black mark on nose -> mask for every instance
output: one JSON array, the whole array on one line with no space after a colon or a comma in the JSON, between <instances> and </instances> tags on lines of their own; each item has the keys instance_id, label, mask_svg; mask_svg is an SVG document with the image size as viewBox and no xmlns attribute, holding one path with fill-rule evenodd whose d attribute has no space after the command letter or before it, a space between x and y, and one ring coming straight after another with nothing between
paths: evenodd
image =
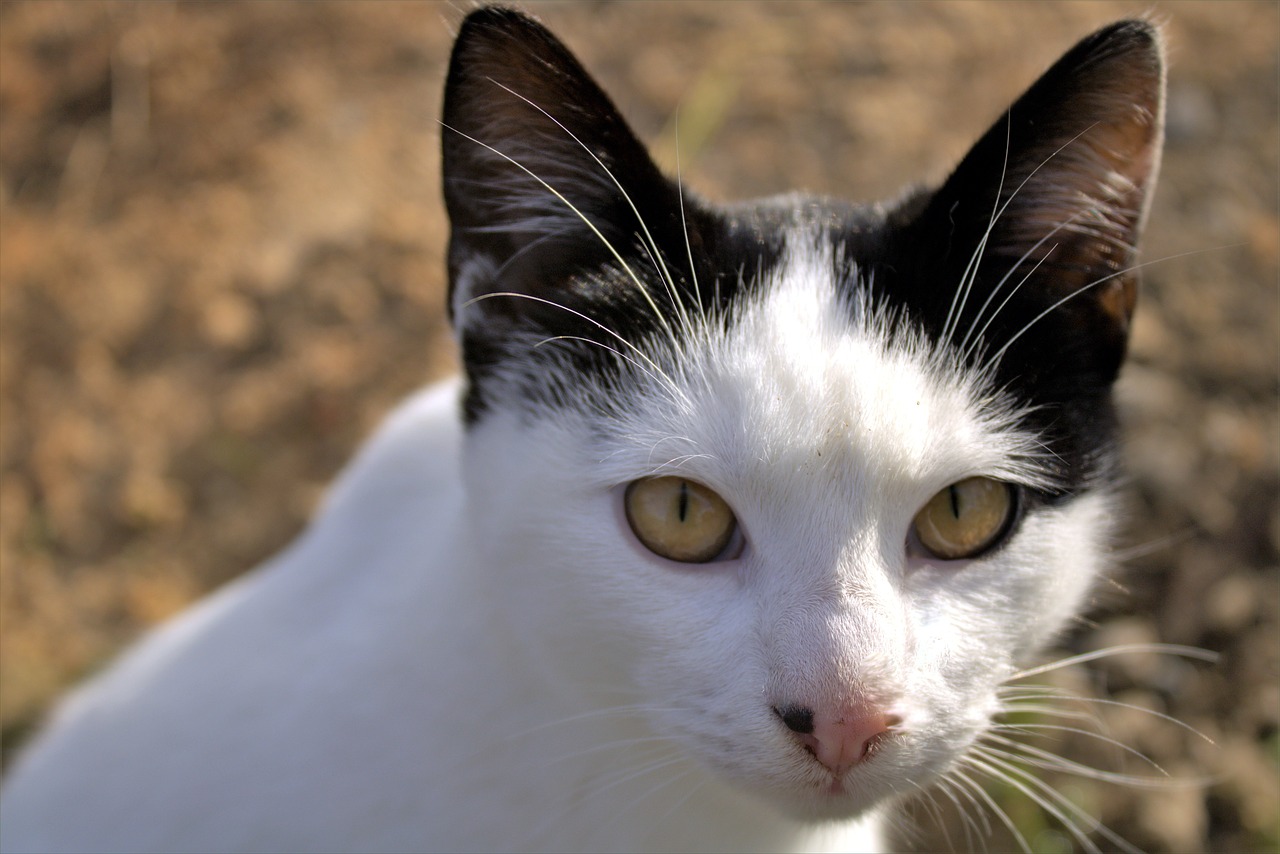
<instances>
[{"instance_id":1,"label":"black mark on nose","mask_svg":"<svg viewBox=\"0 0 1280 854\"><path fill-rule=\"evenodd\" d=\"M791 731L801 734L811 734L814 729L814 714L812 709L805 707L795 706L775 707L771 709Z\"/></svg>"}]
</instances>

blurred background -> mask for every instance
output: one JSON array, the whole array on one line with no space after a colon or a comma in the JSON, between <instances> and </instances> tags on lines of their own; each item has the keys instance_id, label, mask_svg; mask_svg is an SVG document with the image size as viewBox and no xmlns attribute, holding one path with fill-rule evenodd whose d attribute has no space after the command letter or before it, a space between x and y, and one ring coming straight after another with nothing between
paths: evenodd
<instances>
[{"instance_id":1,"label":"blurred background","mask_svg":"<svg viewBox=\"0 0 1280 854\"><path fill-rule=\"evenodd\" d=\"M402 395L456 367L443 307L445 223L438 178L438 103L451 35L468 3L120 3L48 1L0 4L0 721L7 762L62 689L106 663L121 646L201 594L248 569L296 536L350 452ZM1151 12L1167 24L1171 63L1167 152L1144 247L1145 278L1122 395L1130 479L1121 566L1057 656L1132 643L1184 643L1221 653L1216 665L1161 655L1120 656L1041 677L1061 689L1126 705L1076 704L1099 722L1078 724L1146 755L1180 782L1156 791L1046 773L1050 786L1146 851L1274 852L1280 844L1280 559L1278 363L1280 227L1277 192L1280 6L1271 2L909 3L527 3L581 56L668 167L674 167L676 109L684 180L720 201L797 189L867 200L893 195L911 181L938 180L1020 91L1079 37L1118 17ZM1039 851L1072 850L1069 834L1010 786L994 794ZM1066 732L1043 748L1130 775L1160 773L1096 737ZM922 808L919 850L935 850L947 840ZM975 847L958 823L948 833L957 850ZM997 834L991 851L1013 845Z\"/></svg>"}]
</instances>

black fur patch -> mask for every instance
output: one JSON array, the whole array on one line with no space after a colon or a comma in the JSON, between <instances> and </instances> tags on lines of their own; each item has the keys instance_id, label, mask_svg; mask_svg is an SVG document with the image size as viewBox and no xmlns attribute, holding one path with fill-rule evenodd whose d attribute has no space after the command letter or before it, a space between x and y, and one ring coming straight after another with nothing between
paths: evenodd
<instances>
[{"instance_id":1,"label":"black fur patch","mask_svg":"<svg viewBox=\"0 0 1280 854\"><path fill-rule=\"evenodd\" d=\"M467 304L461 330L468 385L464 417L473 424L492 406L490 377L500 367L527 377L524 393L552 403L563 390L548 378L549 359L572 361L572 373L592 376L607 388L619 378L618 335L633 343L680 327L680 312L716 309L725 319L779 261L787 233L800 225L826 232L837 252L835 276L853 287L873 280L875 296L936 340L947 339L974 365L998 355L996 384L1035 408L1028 420L1056 458L1065 495L1110 472L1115 421L1110 390L1123 357L1136 286L1134 249L1159 160L1163 75L1159 37L1145 22L1122 22L1085 39L1046 73L984 136L940 189L876 208L798 196L722 208L698 200L662 176L612 103L566 48L535 21L511 9L489 8L470 14L460 30L448 77L443 118L444 192L452 224L449 256L452 309ZM553 348L530 345L557 338Z\"/></svg>"}]
</instances>

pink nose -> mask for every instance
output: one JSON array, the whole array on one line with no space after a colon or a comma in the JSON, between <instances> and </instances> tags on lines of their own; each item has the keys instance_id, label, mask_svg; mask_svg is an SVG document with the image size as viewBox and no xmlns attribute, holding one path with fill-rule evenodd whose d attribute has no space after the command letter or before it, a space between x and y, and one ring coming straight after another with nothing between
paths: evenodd
<instances>
[{"instance_id":1,"label":"pink nose","mask_svg":"<svg viewBox=\"0 0 1280 854\"><path fill-rule=\"evenodd\" d=\"M901 717L870 706L852 706L835 711L815 713L811 708L799 706L774 707L774 711L795 737L821 764L839 776L872 755L876 746L893 728L901 723Z\"/></svg>"}]
</instances>

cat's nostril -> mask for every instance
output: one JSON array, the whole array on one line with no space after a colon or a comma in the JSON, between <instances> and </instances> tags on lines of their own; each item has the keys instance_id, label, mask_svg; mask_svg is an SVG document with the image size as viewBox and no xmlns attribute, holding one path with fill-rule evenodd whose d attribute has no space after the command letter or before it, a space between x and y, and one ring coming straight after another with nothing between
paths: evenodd
<instances>
[{"instance_id":1,"label":"cat's nostril","mask_svg":"<svg viewBox=\"0 0 1280 854\"><path fill-rule=\"evenodd\" d=\"M806 707L794 706L776 707L772 707L774 712L790 730L797 733L807 735L812 733L814 729L814 713L812 709Z\"/></svg>"}]
</instances>

